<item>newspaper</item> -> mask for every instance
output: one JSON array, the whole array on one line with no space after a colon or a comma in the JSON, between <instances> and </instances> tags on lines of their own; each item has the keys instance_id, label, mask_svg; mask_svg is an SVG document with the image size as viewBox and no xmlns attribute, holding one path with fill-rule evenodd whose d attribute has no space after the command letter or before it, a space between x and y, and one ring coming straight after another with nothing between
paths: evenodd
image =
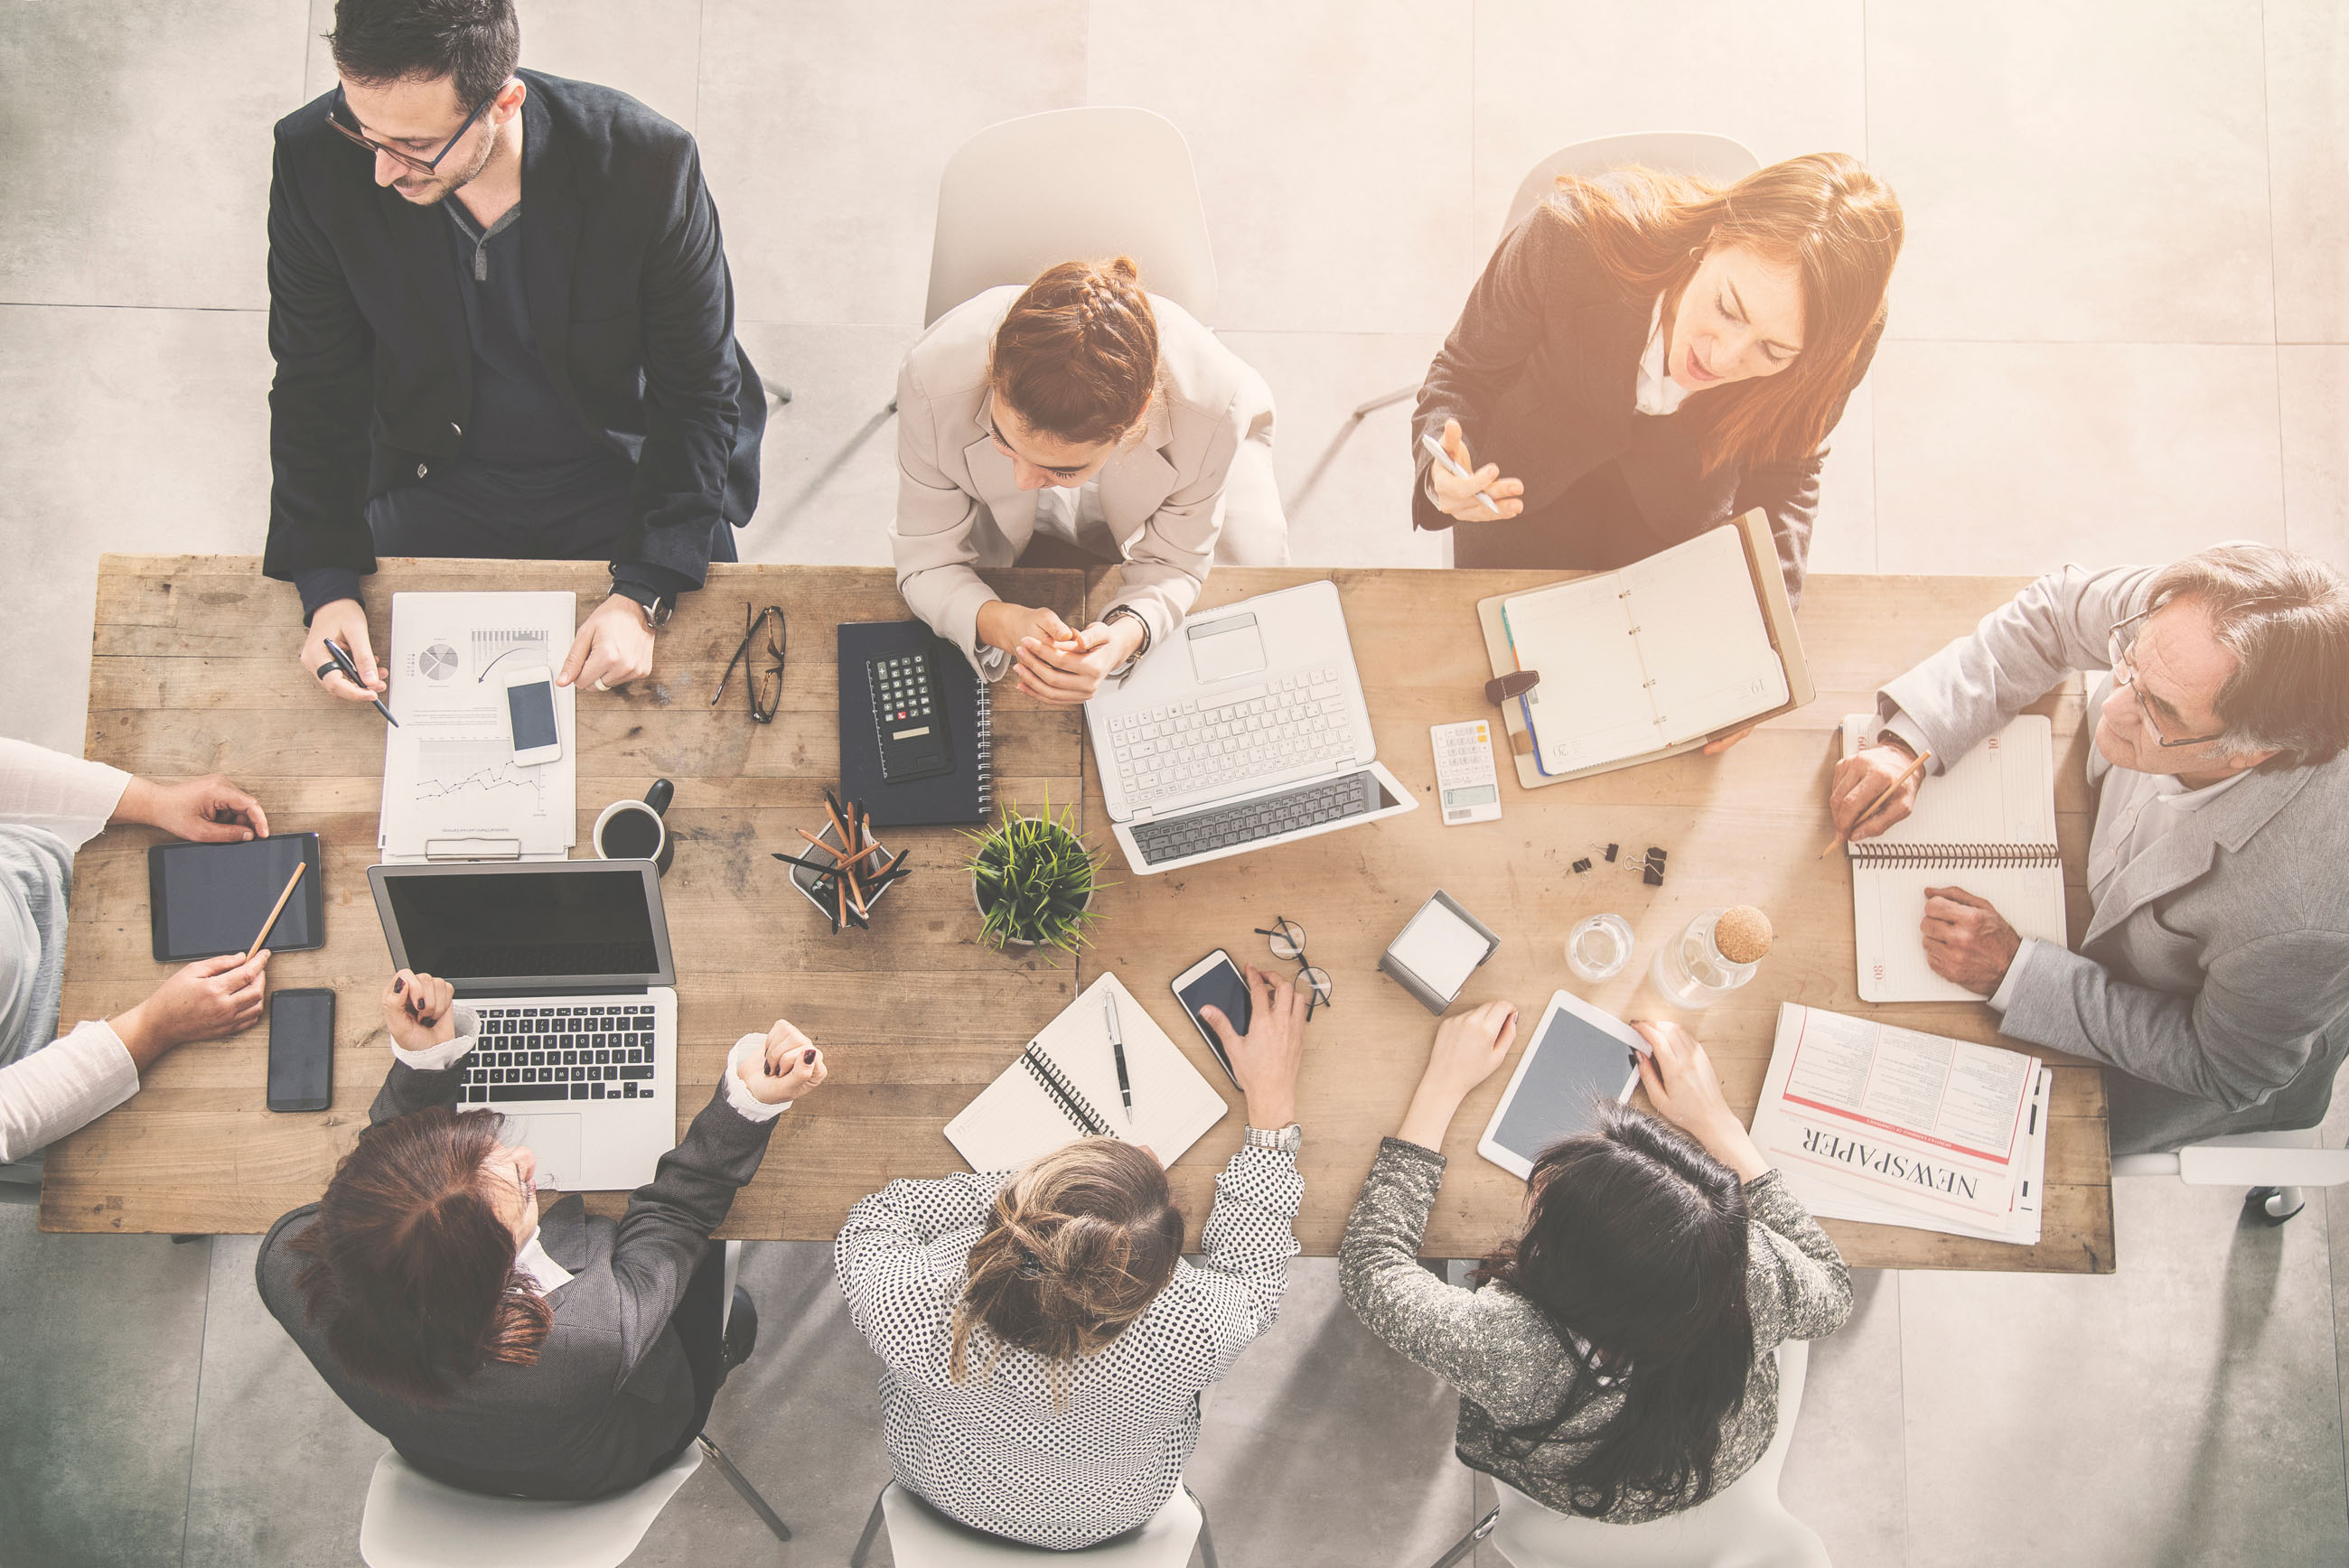
<instances>
[{"instance_id":1,"label":"newspaper","mask_svg":"<svg viewBox=\"0 0 2349 1568\"><path fill-rule=\"evenodd\" d=\"M388 703L398 725L388 727L378 845L386 862L450 859L565 859L577 838L575 689L555 687L557 723L564 750L557 760L525 767L515 762L502 711L504 673L519 665L559 666L574 636L576 595L570 592L404 593L393 595Z\"/></svg>"},{"instance_id":2,"label":"newspaper","mask_svg":"<svg viewBox=\"0 0 2349 1568\"><path fill-rule=\"evenodd\" d=\"M1785 1003L1782 1005L1772 1061L1752 1129L1756 1144L1785 1174L1790 1186L1816 1214L2028 1243L2038 1239L2051 1076L2035 1057Z\"/></svg>"}]
</instances>

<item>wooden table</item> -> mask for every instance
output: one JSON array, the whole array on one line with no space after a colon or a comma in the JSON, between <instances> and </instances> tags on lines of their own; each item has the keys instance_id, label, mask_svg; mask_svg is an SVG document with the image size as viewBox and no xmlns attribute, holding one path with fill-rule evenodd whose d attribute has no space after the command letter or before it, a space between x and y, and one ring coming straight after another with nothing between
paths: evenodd
<instances>
[{"instance_id":1,"label":"wooden table","mask_svg":"<svg viewBox=\"0 0 2349 1568\"><path fill-rule=\"evenodd\" d=\"M1505 938L1463 999L1506 995L1534 1010L1563 981L1563 934L1584 914L1610 907L1633 922L1642 953L1702 907L1747 901L1769 910L1782 934L1755 982L1697 1024L1741 1109L1757 1099L1779 1000L1855 1010L1847 870L1817 859L1831 734L1838 716L2020 586L2011 579L1813 578L1802 622L1820 698L1718 759L1683 758L1527 793L1504 770L1501 821L1447 830L1433 810L1164 876L1131 877L1101 892L1099 945L1080 962L1001 955L978 944L960 836L947 828L891 832L925 869L894 890L869 933L832 936L767 854L821 817L820 789L836 776L834 624L904 616L885 570L721 565L664 633L654 678L580 700L580 851L596 810L666 775L678 787L668 818L679 846L663 887L680 976L680 1119L700 1108L734 1037L786 1014L827 1047L833 1079L787 1118L722 1234L826 1240L854 1201L889 1180L961 1168L939 1130L1106 963L1220 1088L1227 1087L1166 990L1174 973L1214 945L1255 956L1272 914L1299 919L1336 985L1336 1008L1316 1017L1302 1096L1308 1191L1299 1235L1307 1253L1330 1253L1377 1140L1402 1115L1433 1023L1374 966L1378 953L1432 888L1444 885ZM150 776L224 770L256 792L281 830L318 830L325 842L328 946L272 962L274 985L331 985L339 992L335 1106L316 1117L263 1109L265 1029L171 1052L132 1101L50 1150L41 1214L47 1230L256 1232L317 1192L357 1136L388 1060L375 1001L389 964L363 873L372 860L384 730L371 709L323 700L295 662L299 613L290 588L262 580L253 557L106 557L99 571L88 754ZM1483 711L1475 599L1553 579L1556 573L1338 572L1384 763L1410 788L1433 791L1427 726ZM2110 1271L2114 1262L2103 1093L2097 1068L2059 1065L2044 1241L2028 1250L1883 1226L1829 1224L1855 1266ZM119 1011L158 982L147 936L143 830L109 830L78 858L63 1012L67 1020ZM1079 720L997 688L997 797L1028 808L1081 799L1085 826L1106 841L1099 789L1084 774ZM1519 1186L1473 1152L1505 1073L1464 1106L1446 1150L1454 1160L1427 1238L1429 1252L1471 1256L1508 1228ZM708 706L748 605L781 604L792 627L783 708L771 727L751 723L736 691ZM2058 803L2077 934L2087 816L2077 690L2051 697L2061 758ZM378 648L388 639L389 592L484 587L481 562L388 562L368 592ZM1231 1115L1174 1168L1194 1239L1242 1122ZM1074 615L1081 597L1106 603L1106 573L999 573L1005 594ZM1593 841L1670 851L1666 886L1567 870ZM605 581L596 564L499 563L495 587L575 589L585 614ZM1893 1010L1904 1023L1974 1039L1995 1037L1986 1007L1917 1005ZM1324 574L1224 569L1209 583L1208 605ZM1653 1006L1629 979L1586 992L1617 1011Z\"/></svg>"}]
</instances>

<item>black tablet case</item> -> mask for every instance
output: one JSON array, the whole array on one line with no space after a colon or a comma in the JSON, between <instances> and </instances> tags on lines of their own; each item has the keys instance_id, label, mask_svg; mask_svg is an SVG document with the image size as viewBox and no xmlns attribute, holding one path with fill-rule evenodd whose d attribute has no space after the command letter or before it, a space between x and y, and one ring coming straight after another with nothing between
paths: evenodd
<instances>
[{"instance_id":1,"label":"black tablet case","mask_svg":"<svg viewBox=\"0 0 2349 1568\"><path fill-rule=\"evenodd\" d=\"M306 869L266 944L273 953L315 950L325 946L323 878L317 834L299 833L229 844L168 843L150 849L150 894L151 950L157 962L176 964L246 950L276 902L293 866L286 849L295 848ZM181 944L175 951L167 942L165 915L175 892L180 908L200 907L202 913L176 933Z\"/></svg>"},{"instance_id":2,"label":"black tablet case","mask_svg":"<svg viewBox=\"0 0 2349 1568\"><path fill-rule=\"evenodd\" d=\"M842 624L837 626L838 712L842 795L862 801L875 827L978 824L987 820L991 801L991 714L988 687L978 679L964 654L917 620ZM926 645L934 649L941 701L946 705L954 763L953 772L927 779L888 782L881 772L878 731L866 672L868 659L918 651Z\"/></svg>"}]
</instances>

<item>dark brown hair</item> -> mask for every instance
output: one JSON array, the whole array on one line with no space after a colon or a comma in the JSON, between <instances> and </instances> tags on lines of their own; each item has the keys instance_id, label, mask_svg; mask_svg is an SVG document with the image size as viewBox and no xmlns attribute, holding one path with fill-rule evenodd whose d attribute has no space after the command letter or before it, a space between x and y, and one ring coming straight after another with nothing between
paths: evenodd
<instances>
[{"instance_id":1,"label":"dark brown hair","mask_svg":"<svg viewBox=\"0 0 2349 1568\"><path fill-rule=\"evenodd\" d=\"M553 1312L515 1268L515 1236L492 1202L484 1162L498 1149L502 1115L435 1107L369 1127L337 1168L312 1223L291 1245L313 1257L297 1276L309 1321L324 1326L328 1348L343 1369L361 1384L419 1406L444 1403L455 1384L489 1362L530 1366L552 1326Z\"/></svg>"},{"instance_id":2,"label":"dark brown hair","mask_svg":"<svg viewBox=\"0 0 2349 1568\"><path fill-rule=\"evenodd\" d=\"M326 35L337 72L347 80L372 85L450 78L463 110L470 112L502 89L517 67L520 48L518 22L512 0L336 0L334 29Z\"/></svg>"},{"instance_id":3,"label":"dark brown hair","mask_svg":"<svg viewBox=\"0 0 2349 1568\"><path fill-rule=\"evenodd\" d=\"M975 1326L982 1323L999 1343L1027 1348L1061 1365L1099 1350L1143 1313L1172 1277L1180 1257L1185 1223L1157 1160L1133 1144L1098 1136L1078 1141L1031 1161L998 1192L989 1227L968 1252L966 1286L954 1315L948 1375L958 1382L968 1377L968 1342Z\"/></svg>"},{"instance_id":4,"label":"dark brown hair","mask_svg":"<svg viewBox=\"0 0 2349 1568\"><path fill-rule=\"evenodd\" d=\"M2323 561L2276 546L2248 542L2214 547L2172 563L2154 576L2147 602L2155 609L2179 598L2196 601L2209 614L2217 639L2238 661L2213 704L2225 728L2220 748L2230 755L2273 748L2277 753L2261 769L2278 770L2327 762L2349 742L2349 584Z\"/></svg>"},{"instance_id":5,"label":"dark brown hair","mask_svg":"<svg viewBox=\"0 0 2349 1568\"><path fill-rule=\"evenodd\" d=\"M1736 1175L1668 1123L1606 1101L1595 1130L1554 1143L1534 1162L1528 1220L1521 1235L1485 1260L1475 1277L1498 1282L1536 1306L1573 1350L1569 1334L1588 1341L1595 1357L1580 1357L1557 1417L1503 1434L1519 1460L1531 1459L1563 1425L1613 1386L1623 1404L1581 1456L1565 1468L1578 1512L1604 1515L1629 1493L1671 1500L1693 1484L1698 1498L1710 1494L1723 1421L1744 1398L1755 1352L1746 1289L1749 1231L1744 1188Z\"/></svg>"},{"instance_id":6,"label":"dark brown hair","mask_svg":"<svg viewBox=\"0 0 2349 1568\"><path fill-rule=\"evenodd\" d=\"M1089 444L1119 438L1141 423L1157 383L1159 342L1155 316L1133 260L1121 255L1105 263L1072 261L1048 269L1014 302L997 332L990 353L990 384L998 401L1009 404L1029 428L1073 444Z\"/></svg>"},{"instance_id":7,"label":"dark brown hair","mask_svg":"<svg viewBox=\"0 0 2349 1568\"><path fill-rule=\"evenodd\" d=\"M1817 153L1769 165L1724 188L1692 178L1631 168L1596 181L1566 175L1557 181L1564 208L1576 219L1601 266L1642 303L1661 294L1667 323L1707 248L1738 246L1797 272L1804 302L1803 347L1785 371L1693 395L1684 407L1696 424L1707 473L1726 464L1805 462L1818 452L1839 416L1869 336L1884 319L1886 293L1904 233L1902 211L1893 191L1855 159L1842 153Z\"/></svg>"}]
</instances>

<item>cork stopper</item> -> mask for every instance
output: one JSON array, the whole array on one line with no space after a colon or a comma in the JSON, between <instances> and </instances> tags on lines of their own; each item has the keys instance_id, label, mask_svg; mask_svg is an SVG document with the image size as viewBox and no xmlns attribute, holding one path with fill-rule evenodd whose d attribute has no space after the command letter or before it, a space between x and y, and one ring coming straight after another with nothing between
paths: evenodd
<instances>
[{"instance_id":1,"label":"cork stopper","mask_svg":"<svg viewBox=\"0 0 2349 1568\"><path fill-rule=\"evenodd\" d=\"M1714 942L1724 959L1742 965L1758 963L1771 949L1775 934L1769 919L1761 910L1745 904L1726 909L1719 918L1714 930Z\"/></svg>"}]
</instances>

